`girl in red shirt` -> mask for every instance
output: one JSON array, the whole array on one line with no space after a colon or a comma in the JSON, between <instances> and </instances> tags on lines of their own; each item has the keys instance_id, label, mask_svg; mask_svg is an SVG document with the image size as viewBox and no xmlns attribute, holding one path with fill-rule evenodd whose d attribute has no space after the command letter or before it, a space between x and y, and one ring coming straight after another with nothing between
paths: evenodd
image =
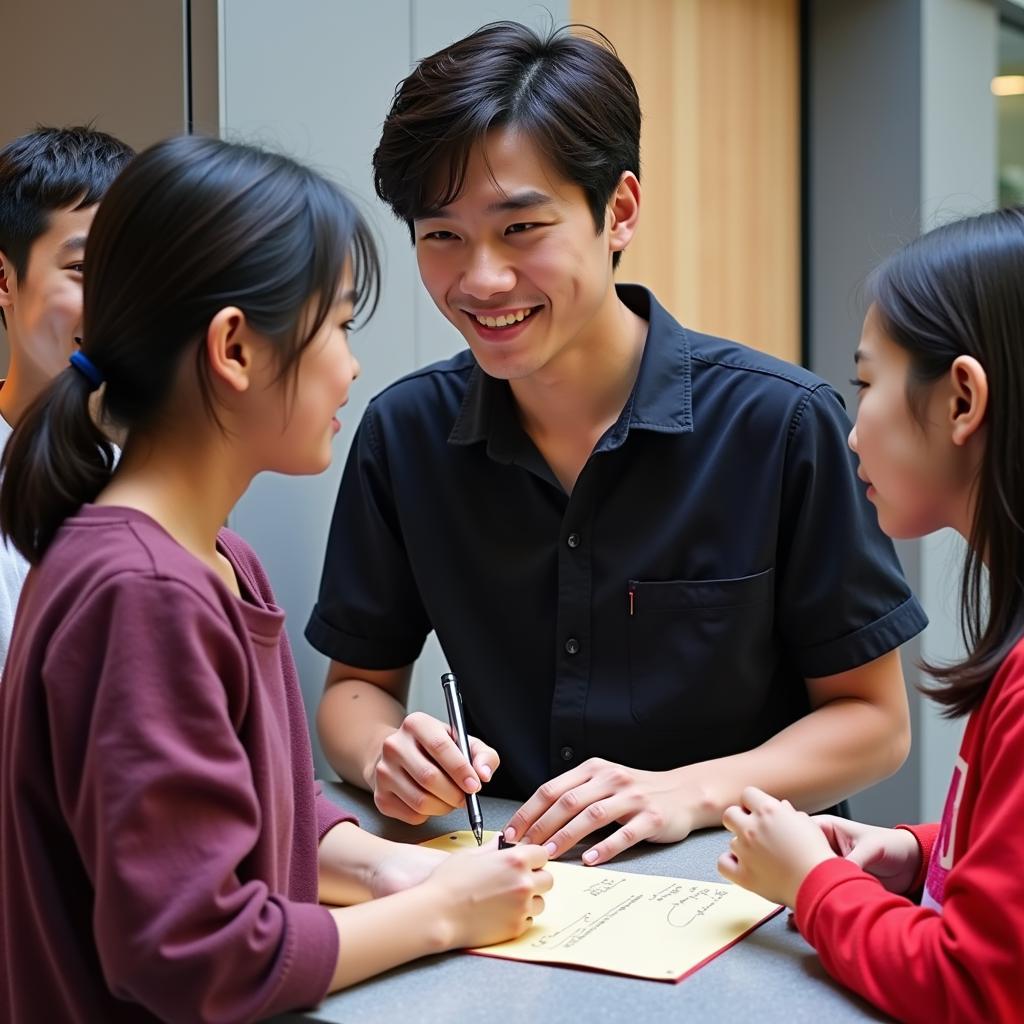
<instances>
[{"instance_id":1,"label":"girl in red shirt","mask_svg":"<svg viewBox=\"0 0 1024 1024\"><path fill-rule=\"evenodd\" d=\"M894 538L918 537L947 526L957 530L969 544L961 585L962 620L968 653L958 664L926 667L936 682L926 690L950 718L968 717L940 824L885 829L828 816L810 817L752 787L724 814L723 823L735 836L718 863L724 877L794 909L796 924L834 976L901 1021L1010 1022L1024 1016L1024 432L1024 209L1016 207L958 221L926 234L886 260L869 281L870 305L855 358L860 395L856 423L849 440L883 529Z\"/></svg>"}]
</instances>

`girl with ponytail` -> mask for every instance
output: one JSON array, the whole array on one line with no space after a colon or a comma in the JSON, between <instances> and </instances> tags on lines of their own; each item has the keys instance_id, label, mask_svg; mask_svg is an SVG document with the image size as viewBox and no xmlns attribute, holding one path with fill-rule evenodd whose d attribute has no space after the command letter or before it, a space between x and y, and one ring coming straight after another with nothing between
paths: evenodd
<instances>
[{"instance_id":1,"label":"girl with ponytail","mask_svg":"<svg viewBox=\"0 0 1024 1024\"><path fill-rule=\"evenodd\" d=\"M282 156L210 139L181 137L140 154L114 183L99 208L87 243L83 345L21 419L3 456L0 529L32 565L19 605L0 703L0 1000L11 1021L248 1021L316 1003L327 992L426 953L507 939L525 930L550 882L543 849L528 846L448 856L371 837L317 791L297 673L265 573L250 548L221 525L256 473L314 474L328 466L340 408L359 369L346 338L355 315L375 305L379 273L373 242L350 201L326 180ZM115 470L112 450L89 413L97 391L102 417L129 438Z\"/></svg>"}]
</instances>

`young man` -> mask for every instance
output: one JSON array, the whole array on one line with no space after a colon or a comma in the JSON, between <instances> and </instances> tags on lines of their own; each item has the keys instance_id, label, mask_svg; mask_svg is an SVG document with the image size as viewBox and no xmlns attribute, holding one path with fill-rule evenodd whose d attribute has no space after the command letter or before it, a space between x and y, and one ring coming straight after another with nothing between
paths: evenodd
<instances>
[{"instance_id":1,"label":"young man","mask_svg":"<svg viewBox=\"0 0 1024 1024\"><path fill-rule=\"evenodd\" d=\"M133 150L110 135L83 126L60 129L40 128L11 142L0 151L0 314L6 329L10 360L6 379L0 382L0 452L25 409L56 374L65 368L81 329L82 276L86 238L101 196L133 154ZM5 661L18 599L29 566L16 551L0 539L0 674Z\"/></svg>"},{"instance_id":2,"label":"young man","mask_svg":"<svg viewBox=\"0 0 1024 1024\"><path fill-rule=\"evenodd\" d=\"M372 789L379 809L411 823L446 812L486 781L491 793L527 800L508 824L514 837L547 844L555 857L603 825L621 826L582 853L585 864L605 862L639 840L674 841L720 820L723 809L753 782L809 810L823 808L896 770L909 749L908 711L897 647L926 625L853 470L841 399L827 384L798 367L681 327L643 287L614 285L613 269L633 236L640 212L638 99L628 72L608 47L562 30L542 39L524 26L504 23L486 27L422 62L397 91L374 158L377 192L411 228L423 283L440 310L464 336L469 350L400 380L372 401L354 442L335 511L319 599L306 631L311 642L333 659L318 719L323 746L342 777ZM461 756L444 723L404 709L411 667L429 630L435 629L462 690L473 740L471 765Z\"/></svg>"}]
</instances>

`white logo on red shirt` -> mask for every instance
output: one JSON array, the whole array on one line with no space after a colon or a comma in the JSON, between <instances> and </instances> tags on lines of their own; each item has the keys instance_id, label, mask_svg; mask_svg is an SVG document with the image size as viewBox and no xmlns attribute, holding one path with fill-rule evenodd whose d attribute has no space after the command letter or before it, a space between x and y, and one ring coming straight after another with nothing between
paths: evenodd
<instances>
[{"instance_id":1,"label":"white logo on red shirt","mask_svg":"<svg viewBox=\"0 0 1024 1024\"><path fill-rule=\"evenodd\" d=\"M932 852L921 904L941 912L947 875L953 865L958 818L968 770L968 765L959 754L956 760L939 830Z\"/></svg>"}]
</instances>

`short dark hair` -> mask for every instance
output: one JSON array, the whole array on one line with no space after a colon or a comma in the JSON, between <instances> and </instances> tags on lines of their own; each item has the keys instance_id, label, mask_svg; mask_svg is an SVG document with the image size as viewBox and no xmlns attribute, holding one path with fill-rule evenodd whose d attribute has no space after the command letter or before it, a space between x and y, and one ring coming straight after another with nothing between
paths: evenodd
<instances>
[{"instance_id":1,"label":"short dark hair","mask_svg":"<svg viewBox=\"0 0 1024 1024\"><path fill-rule=\"evenodd\" d=\"M97 204L119 173L135 154L133 149L113 136L86 126L58 128L40 126L35 130L16 139L0 149L0 248L11 261L20 278L27 270L29 252L34 241L48 229L50 216L54 211L72 206L79 210Z\"/></svg>"},{"instance_id":2,"label":"short dark hair","mask_svg":"<svg viewBox=\"0 0 1024 1024\"><path fill-rule=\"evenodd\" d=\"M524 132L554 168L584 191L598 233L604 228L606 207L624 171L639 175L640 105L634 82L606 36L586 26L566 26L541 34L517 22L499 21L487 25L423 60L398 86L373 161L376 194L412 229L413 220L428 210L446 206L461 193L470 153L493 128L508 127ZM440 173L446 176L438 194L430 194ZM612 258L616 266L621 253Z\"/></svg>"},{"instance_id":3,"label":"short dark hair","mask_svg":"<svg viewBox=\"0 0 1024 1024\"><path fill-rule=\"evenodd\" d=\"M975 357L986 370L989 388L985 446L975 493L974 515L961 585L961 622L968 655L952 665L924 665L939 684L925 688L925 693L945 706L949 718L967 714L982 701L997 670L1024 633L1024 470L1020 411L1024 404L1024 288L1024 207L1017 206L953 222L925 234L889 257L869 278L867 291L887 336L910 355L906 399L920 421L928 388L947 374L958 355Z\"/></svg>"},{"instance_id":4,"label":"short dark hair","mask_svg":"<svg viewBox=\"0 0 1024 1024\"><path fill-rule=\"evenodd\" d=\"M333 183L283 155L211 138L184 136L158 143L138 156L106 192L87 241L82 351L103 375L102 416L133 435L160 421L183 359L195 360L206 410L217 420L201 341L212 317L223 307L238 306L254 329L274 342L281 378L297 368L300 356L332 311L343 270L352 261L357 313L372 313L378 297L379 264L373 239L352 201ZM38 563L61 523L102 490L113 469L113 450L90 416L91 382L71 366L49 384L19 420L0 460L4 475L0 493L0 530L30 563Z\"/></svg>"}]
</instances>

